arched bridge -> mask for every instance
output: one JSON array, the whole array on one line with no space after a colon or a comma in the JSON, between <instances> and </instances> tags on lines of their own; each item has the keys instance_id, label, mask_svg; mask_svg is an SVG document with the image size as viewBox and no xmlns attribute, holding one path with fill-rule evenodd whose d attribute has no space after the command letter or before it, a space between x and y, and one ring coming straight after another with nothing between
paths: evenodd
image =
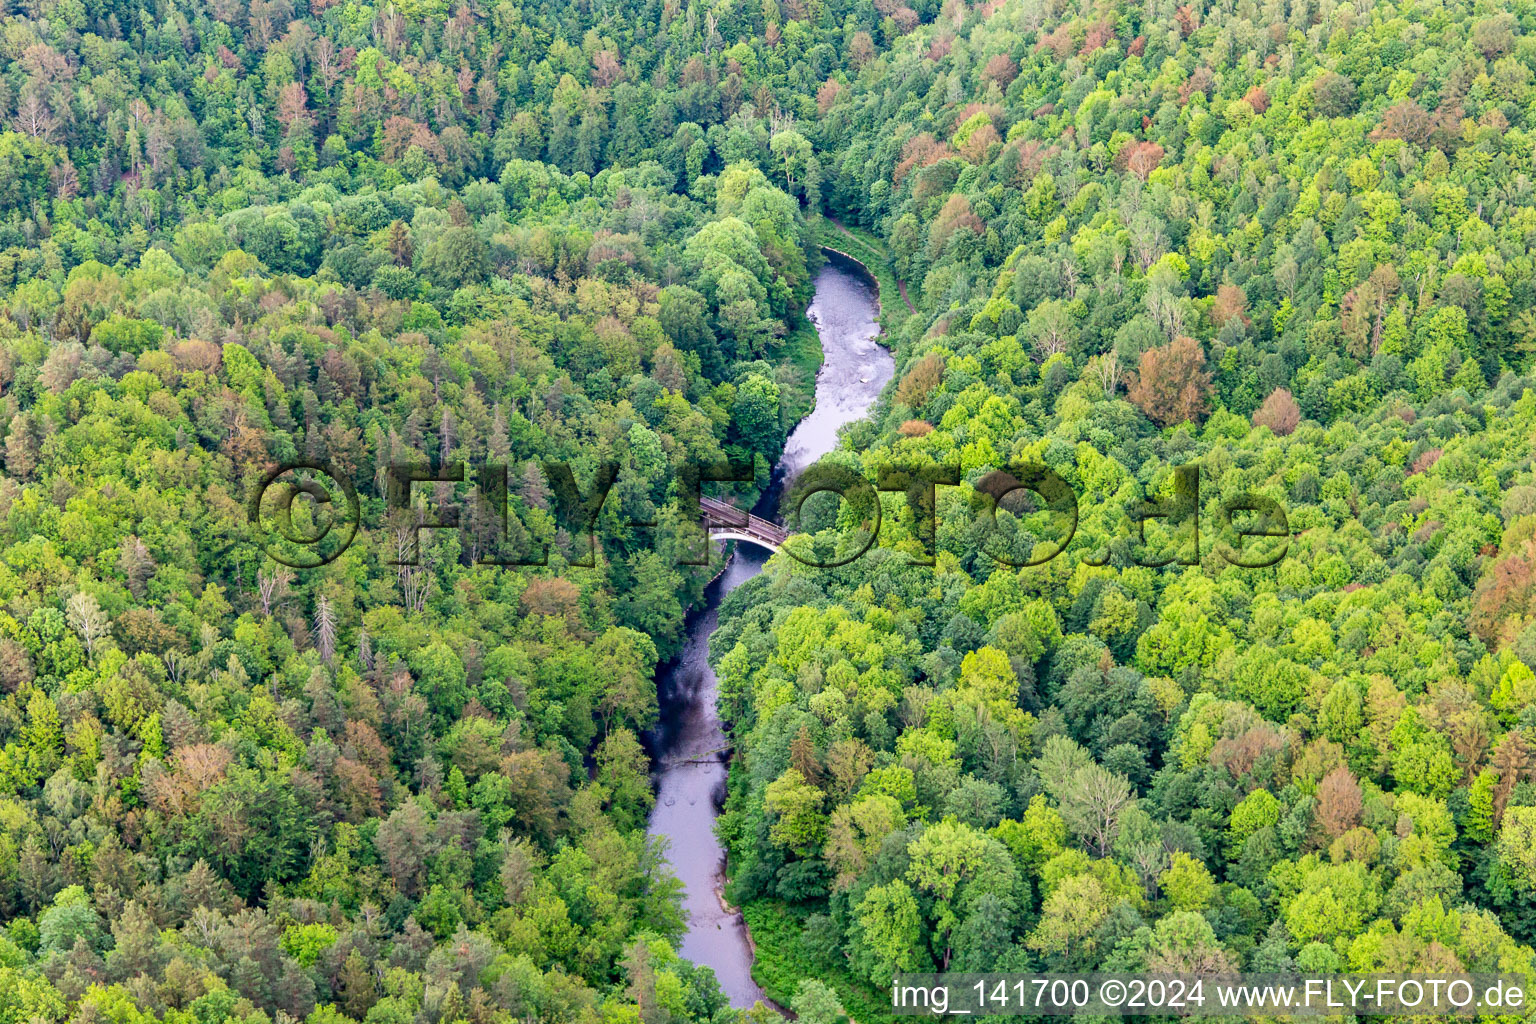
<instances>
[{"instance_id":1,"label":"arched bridge","mask_svg":"<svg viewBox=\"0 0 1536 1024\"><path fill-rule=\"evenodd\" d=\"M706 496L700 496L700 508L708 534L714 539L744 541L777 552L788 538L788 532L775 524L745 512L725 502Z\"/></svg>"}]
</instances>

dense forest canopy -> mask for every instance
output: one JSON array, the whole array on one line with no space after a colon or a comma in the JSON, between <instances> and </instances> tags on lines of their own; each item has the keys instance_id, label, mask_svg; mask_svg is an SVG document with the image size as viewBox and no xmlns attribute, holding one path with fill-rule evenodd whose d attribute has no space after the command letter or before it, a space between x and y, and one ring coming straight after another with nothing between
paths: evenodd
<instances>
[{"instance_id":1,"label":"dense forest canopy","mask_svg":"<svg viewBox=\"0 0 1536 1024\"><path fill-rule=\"evenodd\" d=\"M802 316L822 242L837 238L879 273L898 382L832 459L873 481L883 466L959 466L960 486L940 488L935 565L900 493L887 494L880 546L834 571L779 558L729 600L713 647L737 755L722 829L768 991L814 1024L882 1016L881 989L897 969L1490 970L1536 974L1536 470L1533 147L1536 10L1530 4L1001 0L552 3L27 0L0 13L0 916L0 1020L635 1022L737 1019L708 972L677 958L677 887L644 826L653 799L642 735L657 719L655 680L705 582L674 466L753 456L758 488L810 397L816 338ZM510 544L553 551L546 569L481 565L497 524L424 532L418 565L396 565L404 531L383 506L389 464L507 463ZM270 467L310 459L336 466L361 495L365 537L325 568L294 573L269 558L244 502ZM976 484L994 468L1046 465L1080 494L1078 532L1062 557L1016 569L1059 536L1045 510L1007 503L990 533ZM1221 505L1249 492L1285 508L1291 539L1273 568L1241 569L1218 550ZM619 467L588 570L539 462ZM1180 466L1199 467L1198 535L1178 522L1137 535L1125 511L1175 489ZM803 524L828 551L851 521L823 510ZM444 484L422 494L441 506L467 492Z\"/></svg>"},{"instance_id":2,"label":"dense forest canopy","mask_svg":"<svg viewBox=\"0 0 1536 1024\"><path fill-rule=\"evenodd\" d=\"M822 208L877 233L918 308L889 315L901 374L880 415L838 457L872 479L889 464L959 466L964 483L938 491L937 565L923 568L920 526L898 494L888 497L881 548L842 569L820 572L782 558L731 598L713 649L740 752L723 829L735 856L732 897L748 906L769 991L792 993L803 977L827 978L858 1020L887 1009L881 991L898 970L1533 970L1536 646L1532 600L1532 326L1531 10L1448 4L1047 5L948 5L904 31L894 10L876 52L827 79L812 140L826 176ZM1048 466L1080 494L1078 533L1061 558L1013 569L1055 548L1062 526L1039 506L999 512L992 530L978 490L995 467ZM1231 566L1218 530L1223 503L1249 494L1285 508L1292 538L1274 568ZM1137 527L1127 513L1149 498L1174 499L1179 466L1197 468L1199 504L1176 528Z\"/></svg>"}]
</instances>

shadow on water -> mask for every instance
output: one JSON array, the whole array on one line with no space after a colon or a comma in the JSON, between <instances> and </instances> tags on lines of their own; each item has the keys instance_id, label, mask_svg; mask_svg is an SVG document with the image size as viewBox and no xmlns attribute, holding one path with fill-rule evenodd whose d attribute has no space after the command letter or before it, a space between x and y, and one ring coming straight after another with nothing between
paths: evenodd
<instances>
[{"instance_id":1,"label":"shadow on water","mask_svg":"<svg viewBox=\"0 0 1536 1024\"><path fill-rule=\"evenodd\" d=\"M720 603L735 588L761 571L770 553L752 545L737 545L724 569L707 587L703 602L687 618L685 647L658 675L660 721L648 744L659 764L657 802L650 821L649 833L668 840L667 858L684 887L684 906L690 923L679 952L692 961L712 968L732 1005L745 1008L764 995L751 977L751 943L739 915L726 910L719 889L723 882L724 855L712 829L726 792L725 737L716 712L717 680L708 663L709 639L717 626ZM815 406L789 436L770 485L753 510L758 515L773 520L782 491L807 467L836 447L839 428L865 416L895 371L891 354L878 343L878 288L862 264L829 250L828 263L820 272L807 314L818 330L824 362L817 376Z\"/></svg>"}]
</instances>

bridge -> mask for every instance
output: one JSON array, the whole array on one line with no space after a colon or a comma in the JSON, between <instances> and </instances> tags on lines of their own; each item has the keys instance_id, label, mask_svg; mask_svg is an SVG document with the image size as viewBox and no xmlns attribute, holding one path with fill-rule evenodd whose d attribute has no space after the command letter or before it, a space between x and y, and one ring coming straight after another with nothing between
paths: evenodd
<instances>
[{"instance_id":1,"label":"bridge","mask_svg":"<svg viewBox=\"0 0 1536 1024\"><path fill-rule=\"evenodd\" d=\"M723 501L706 496L700 496L700 508L708 534L713 539L738 541L755 544L774 552L778 552L788 537L788 532L770 521L751 515Z\"/></svg>"},{"instance_id":2,"label":"bridge","mask_svg":"<svg viewBox=\"0 0 1536 1024\"><path fill-rule=\"evenodd\" d=\"M726 757L733 749L731 744L727 743L706 750L693 753L686 753L672 758L659 761L658 766L664 769L686 764L693 765L716 765L725 763Z\"/></svg>"}]
</instances>

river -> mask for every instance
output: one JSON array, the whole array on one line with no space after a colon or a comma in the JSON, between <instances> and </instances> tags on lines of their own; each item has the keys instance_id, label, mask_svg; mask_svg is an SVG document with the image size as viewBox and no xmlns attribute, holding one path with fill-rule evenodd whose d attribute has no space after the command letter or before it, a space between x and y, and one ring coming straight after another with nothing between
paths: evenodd
<instances>
[{"instance_id":1,"label":"river","mask_svg":"<svg viewBox=\"0 0 1536 1024\"><path fill-rule=\"evenodd\" d=\"M689 615L683 652L658 675L661 720L652 743L657 760L666 764L658 773L657 802L650 821L649 833L668 840L667 858L684 887L684 905L690 923L679 953L696 963L711 967L733 1006L748 1007L764 995L751 977L752 952L741 916L725 911L718 891L723 883L724 855L712 827L726 793L725 737L716 710L717 679L708 663L709 639L716 627L720 603L729 592L761 571L769 553L757 546L740 544L725 569L707 588L704 603ZM785 484L837 445L839 428L866 415L895 370L891 354L875 340L879 337L877 291L858 265L829 252L829 262L818 275L807 315L818 329L824 360L817 377L814 408L789 435L771 486L753 513L775 521L777 499Z\"/></svg>"}]
</instances>

